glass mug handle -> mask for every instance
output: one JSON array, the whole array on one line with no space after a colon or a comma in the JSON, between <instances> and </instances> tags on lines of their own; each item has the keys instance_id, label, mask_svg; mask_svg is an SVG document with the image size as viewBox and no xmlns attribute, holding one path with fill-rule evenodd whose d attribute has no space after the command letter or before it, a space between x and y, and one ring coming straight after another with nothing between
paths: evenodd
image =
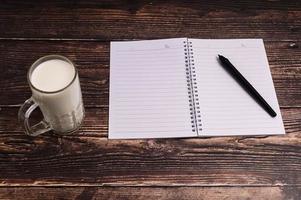
<instances>
[{"instance_id":1,"label":"glass mug handle","mask_svg":"<svg viewBox=\"0 0 301 200\"><path fill-rule=\"evenodd\" d=\"M19 121L24 125L25 130L26 134L32 136L36 136L42 134L51 130L51 128L49 125L44 119L40 122L32 126L30 126L29 122L29 118L31 114L38 106L38 104L34 102L34 101L31 97L30 99L26 100L20 108L18 114Z\"/></svg>"}]
</instances>

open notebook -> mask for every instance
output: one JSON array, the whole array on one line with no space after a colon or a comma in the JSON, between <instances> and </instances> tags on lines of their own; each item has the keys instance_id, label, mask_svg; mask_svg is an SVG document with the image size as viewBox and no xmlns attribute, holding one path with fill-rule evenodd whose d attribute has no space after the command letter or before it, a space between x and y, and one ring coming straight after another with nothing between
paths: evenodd
<instances>
[{"instance_id":1,"label":"open notebook","mask_svg":"<svg viewBox=\"0 0 301 200\"><path fill-rule=\"evenodd\" d=\"M109 114L109 138L158 138L181 137L210 136L285 134L280 111L262 39L220 39L216 40L204 39L175 38L171 39L118 42L111 42L110 61L110 91ZM268 115L241 87L224 69L218 62L217 57L218 53L228 58L265 99L277 113L277 117L273 118Z\"/></svg>"}]
</instances>

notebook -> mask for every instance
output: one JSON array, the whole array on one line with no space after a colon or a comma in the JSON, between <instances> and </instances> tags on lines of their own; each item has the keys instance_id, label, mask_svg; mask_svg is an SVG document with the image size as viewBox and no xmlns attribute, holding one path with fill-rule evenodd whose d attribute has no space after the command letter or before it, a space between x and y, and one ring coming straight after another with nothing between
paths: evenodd
<instances>
[{"instance_id":1,"label":"notebook","mask_svg":"<svg viewBox=\"0 0 301 200\"><path fill-rule=\"evenodd\" d=\"M111 42L110 59L110 88L109 111L109 139L158 138L212 136L247 135L276 135L285 133L284 127L265 51L263 39L203 39L175 38L169 39L134 41ZM270 117L224 69L217 60L217 54L225 55L233 64L264 98L278 115L274 118Z\"/></svg>"}]
</instances>

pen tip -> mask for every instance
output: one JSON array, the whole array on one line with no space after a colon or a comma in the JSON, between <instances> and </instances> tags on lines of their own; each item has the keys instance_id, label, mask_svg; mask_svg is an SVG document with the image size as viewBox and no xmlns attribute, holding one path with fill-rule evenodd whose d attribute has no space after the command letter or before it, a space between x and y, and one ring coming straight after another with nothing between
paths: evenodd
<instances>
[{"instance_id":1,"label":"pen tip","mask_svg":"<svg viewBox=\"0 0 301 200\"><path fill-rule=\"evenodd\" d=\"M228 61L228 59L222 55L218 54L218 59L222 61Z\"/></svg>"}]
</instances>

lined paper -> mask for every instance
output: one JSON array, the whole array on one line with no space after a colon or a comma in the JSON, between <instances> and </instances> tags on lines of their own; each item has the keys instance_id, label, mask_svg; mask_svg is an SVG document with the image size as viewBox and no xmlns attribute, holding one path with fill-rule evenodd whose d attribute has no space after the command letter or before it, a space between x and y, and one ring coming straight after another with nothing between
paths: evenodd
<instances>
[{"instance_id":1,"label":"lined paper","mask_svg":"<svg viewBox=\"0 0 301 200\"><path fill-rule=\"evenodd\" d=\"M279 107L263 43L262 39L245 39L213 40L189 39L192 45L194 56L194 61L196 69L196 75L201 115L202 127L202 131L200 135L208 136L221 135L219 136L232 135L256 135L279 134L284 134L285 132ZM218 53L229 59L231 62L265 99L277 113L277 117L273 118L265 112L227 72L218 62L217 57Z\"/></svg>"},{"instance_id":2,"label":"lined paper","mask_svg":"<svg viewBox=\"0 0 301 200\"><path fill-rule=\"evenodd\" d=\"M183 43L187 38L178 38L176 39L153 40L143 41L119 42L111 42L110 59L110 87L109 122L109 138L113 139L122 138L149 138L172 137L183 137L196 136L197 134L192 131L192 125L189 107L189 103L187 83L185 67L185 59Z\"/></svg>"}]
</instances>

